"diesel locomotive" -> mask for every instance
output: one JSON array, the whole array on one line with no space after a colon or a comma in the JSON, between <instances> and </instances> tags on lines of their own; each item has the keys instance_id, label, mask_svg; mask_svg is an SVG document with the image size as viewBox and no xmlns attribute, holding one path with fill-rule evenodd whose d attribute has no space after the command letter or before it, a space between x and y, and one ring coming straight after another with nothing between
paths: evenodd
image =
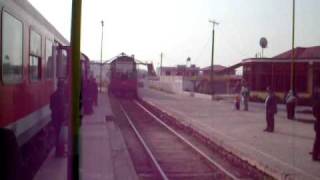
<instances>
[{"instance_id":1,"label":"diesel locomotive","mask_svg":"<svg viewBox=\"0 0 320 180\"><path fill-rule=\"evenodd\" d=\"M136 64L134 56L129 56L122 53L114 59L110 64L110 76L109 74L110 79L108 88L108 92L114 95L118 96L133 97L137 97L137 88L138 84L137 75L137 64Z\"/></svg>"}]
</instances>

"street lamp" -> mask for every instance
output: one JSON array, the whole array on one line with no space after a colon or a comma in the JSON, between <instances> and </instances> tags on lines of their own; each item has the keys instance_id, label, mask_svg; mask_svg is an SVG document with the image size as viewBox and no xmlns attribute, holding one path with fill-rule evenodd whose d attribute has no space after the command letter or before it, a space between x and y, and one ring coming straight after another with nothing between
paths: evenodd
<instances>
[{"instance_id":1,"label":"street lamp","mask_svg":"<svg viewBox=\"0 0 320 180\"><path fill-rule=\"evenodd\" d=\"M159 72L160 76L162 76L162 63L163 57L163 53L161 51L160 58L160 74Z\"/></svg>"},{"instance_id":2,"label":"street lamp","mask_svg":"<svg viewBox=\"0 0 320 180\"><path fill-rule=\"evenodd\" d=\"M188 62L192 61L191 60L191 58L189 56L186 60L186 63L184 76L186 76L187 72L187 68Z\"/></svg>"},{"instance_id":3,"label":"street lamp","mask_svg":"<svg viewBox=\"0 0 320 180\"><path fill-rule=\"evenodd\" d=\"M213 27L212 34L212 45L211 60L211 66L210 77L211 89L212 99L213 101L214 91L214 84L213 80L214 72L214 35L215 31L214 29L215 25L219 25L219 23L213 20L209 20L209 23L212 23Z\"/></svg>"},{"instance_id":4,"label":"street lamp","mask_svg":"<svg viewBox=\"0 0 320 180\"><path fill-rule=\"evenodd\" d=\"M292 44L291 61L291 69L290 88L294 93L295 91L295 61L294 56L295 52L294 48L295 34L295 0L293 0L292 18Z\"/></svg>"},{"instance_id":5,"label":"street lamp","mask_svg":"<svg viewBox=\"0 0 320 180\"><path fill-rule=\"evenodd\" d=\"M100 60L100 92L102 92L102 63L103 49L103 32L104 22L102 19L101 24L102 30L101 34L102 32L101 37L101 45Z\"/></svg>"}]
</instances>

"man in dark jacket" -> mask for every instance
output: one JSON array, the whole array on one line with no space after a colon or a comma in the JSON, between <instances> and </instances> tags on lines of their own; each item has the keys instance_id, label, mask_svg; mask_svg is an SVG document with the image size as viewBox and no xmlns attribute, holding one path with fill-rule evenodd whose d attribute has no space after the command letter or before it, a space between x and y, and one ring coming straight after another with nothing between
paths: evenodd
<instances>
[{"instance_id":1,"label":"man in dark jacket","mask_svg":"<svg viewBox=\"0 0 320 180\"><path fill-rule=\"evenodd\" d=\"M55 130L56 135L55 140L56 151L55 153L57 157L61 157L64 153L63 142L60 142L60 136L63 123L65 122L67 117L66 112L66 103L65 98L66 100L65 86L63 81L59 79L57 90L51 95L50 100L51 117Z\"/></svg>"},{"instance_id":2,"label":"man in dark jacket","mask_svg":"<svg viewBox=\"0 0 320 180\"><path fill-rule=\"evenodd\" d=\"M319 161L320 159L320 91L318 87L317 89L315 89L314 101L313 108L313 114L316 119L314 126L314 128L316 135L314 144L313 149L312 157L314 161Z\"/></svg>"},{"instance_id":3,"label":"man in dark jacket","mask_svg":"<svg viewBox=\"0 0 320 180\"><path fill-rule=\"evenodd\" d=\"M274 116L277 112L277 101L276 97L271 89L269 87L267 88L268 94L268 95L265 101L266 109L266 116L267 128L263 131L273 132L274 130Z\"/></svg>"}]
</instances>

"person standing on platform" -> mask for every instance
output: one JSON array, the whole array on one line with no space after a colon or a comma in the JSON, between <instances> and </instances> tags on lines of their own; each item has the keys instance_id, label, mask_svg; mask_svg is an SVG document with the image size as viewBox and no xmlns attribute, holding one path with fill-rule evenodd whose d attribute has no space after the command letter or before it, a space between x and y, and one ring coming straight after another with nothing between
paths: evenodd
<instances>
[{"instance_id":1,"label":"person standing on platform","mask_svg":"<svg viewBox=\"0 0 320 180\"><path fill-rule=\"evenodd\" d=\"M243 101L244 109L246 111L248 111L248 104L249 98L250 96L248 87L246 83L244 82L242 87L241 89L241 93Z\"/></svg>"},{"instance_id":2,"label":"person standing on platform","mask_svg":"<svg viewBox=\"0 0 320 180\"><path fill-rule=\"evenodd\" d=\"M83 112L85 115L89 115L93 113L93 100L94 94L92 86L93 86L92 79L91 77L87 79L89 80L84 81L83 90Z\"/></svg>"},{"instance_id":3,"label":"person standing on platform","mask_svg":"<svg viewBox=\"0 0 320 180\"><path fill-rule=\"evenodd\" d=\"M315 89L313 108L313 114L316 119L314 126L315 133L316 133L314 145L313 147L312 158L315 161L319 161L320 159L320 89L318 88Z\"/></svg>"},{"instance_id":4,"label":"person standing on platform","mask_svg":"<svg viewBox=\"0 0 320 180\"><path fill-rule=\"evenodd\" d=\"M268 95L265 101L266 109L266 116L267 128L263 131L272 132L274 131L274 116L277 112L277 101L276 97L271 89L269 87L267 88L268 94Z\"/></svg>"},{"instance_id":5,"label":"person standing on platform","mask_svg":"<svg viewBox=\"0 0 320 180\"><path fill-rule=\"evenodd\" d=\"M93 94L93 103L96 107L98 104L98 85L96 81L96 78L93 77L92 80L92 86L93 90L92 88Z\"/></svg>"},{"instance_id":6,"label":"person standing on platform","mask_svg":"<svg viewBox=\"0 0 320 180\"><path fill-rule=\"evenodd\" d=\"M287 95L285 100L286 104L287 112L287 118L291 120L293 120L295 116L295 108L297 101L297 99L293 91L294 90L290 90Z\"/></svg>"},{"instance_id":7,"label":"person standing on platform","mask_svg":"<svg viewBox=\"0 0 320 180\"><path fill-rule=\"evenodd\" d=\"M64 146L62 141L61 143L61 131L63 124L67 119L66 108L67 104L66 99L66 88L63 80L58 80L57 90L51 95L50 100L51 117L55 131L55 145L56 149L55 154L58 157L62 157L64 154Z\"/></svg>"},{"instance_id":8,"label":"person standing on platform","mask_svg":"<svg viewBox=\"0 0 320 180\"><path fill-rule=\"evenodd\" d=\"M235 109L238 110L240 109L240 95L236 95L235 98L235 103L234 106L235 104Z\"/></svg>"}]
</instances>

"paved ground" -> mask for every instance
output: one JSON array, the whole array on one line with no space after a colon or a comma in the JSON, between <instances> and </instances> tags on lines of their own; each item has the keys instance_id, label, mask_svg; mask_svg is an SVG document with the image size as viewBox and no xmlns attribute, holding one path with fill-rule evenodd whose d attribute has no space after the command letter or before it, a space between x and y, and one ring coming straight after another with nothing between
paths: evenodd
<instances>
[{"instance_id":1,"label":"paved ground","mask_svg":"<svg viewBox=\"0 0 320 180\"><path fill-rule=\"evenodd\" d=\"M311 123L304 123L297 121L293 121L285 119L285 111L280 109L275 121L275 133L268 133L263 131L266 125L265 120L265 114L262 104L249 109L249 112L234 110L233 106L230 102L220 101L212 101L207 99L195 98L189 96L169 94L149 89L141 89L140 94L143 99L157 106L187 124L202 132L222 146L235 153L242 158L272 174L280 179L320 179L320 163L311 161L311 157L309 154L312 148L315 134ZM298 114L297 116L313 120L311 115Z\"/></svg>"},{"instance_id":2,"label":"paved ground","mask_svg":"<svg viewBox=\"0 0 320 180\"><path fill-rule=\"evenodd\" d=\"M94 114L90 115L84 117L81 129L81 167L80 171L82 179L87 180L126 180L137 179L136 174L121 134L119 128L111 121L106 122L105 117L107 115L111 115L111 111L107 95L105 94L99 94L99 105L94 110ZM53 154L54 149L39 171L34 180L61 180L66 179L67 169L67 162L66 158L55 158Z\"/></svg>"}]
</instances>

